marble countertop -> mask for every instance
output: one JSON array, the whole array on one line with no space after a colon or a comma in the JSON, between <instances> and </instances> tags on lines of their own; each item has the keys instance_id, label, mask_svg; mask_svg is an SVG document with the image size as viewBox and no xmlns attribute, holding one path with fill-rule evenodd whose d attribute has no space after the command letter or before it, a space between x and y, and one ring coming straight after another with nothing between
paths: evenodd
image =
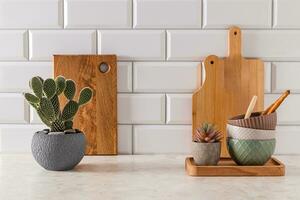
<instances>
[{"instance_id":1,"label":"marble countertop","mask_svg":"<svg viewBox=\"0 0 300 200\"><path fill-rule=\"evenodd\" d=\"M212 199L244 200L247 199L263 200L270 199L275 200L300 199L300 156L275 156L286 164L286 176L282 177L190 177L185 174L184 165L185 156L179 155L145 155L123 156L86 156L80 164L73 171L61 172L46 171L37 164L30 154L0 154L0 200L7 200L82 200L89 199L93 200L98 199L108 200L113 199L131 200L156 199L165 200Z\"/></svg>"}]
</instances>

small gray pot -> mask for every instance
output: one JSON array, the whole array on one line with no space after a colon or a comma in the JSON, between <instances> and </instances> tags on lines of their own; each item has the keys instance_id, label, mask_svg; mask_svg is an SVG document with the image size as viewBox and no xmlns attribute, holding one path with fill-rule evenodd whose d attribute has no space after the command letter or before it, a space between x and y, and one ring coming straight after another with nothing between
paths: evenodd
<instances>
[{"instance_id":1,"label":"small gray pot","mask_svg":"<svg viewBox=\"0 0 300 200\"><path fill-rule=\"evenodd\" d=\"M86 142L85 141L85 136L82 132L77 133L73 133L65 134L66 133L58 134L47 134L47 131L40 131L35 133L32 139L31 149L33 156L39 165L48 170L59 171L71 170L81 161L84 156Z\"/></svg>"},{"instance_id":2,"label":"small gray pot","mask_svg":"<svg viewBox=\"0 0 300 200\"><path fill-rule=\"evenodd\" d=\"M192 155L194 159L195 164L198 165L206 166L209 165L217 165L217 164L220 159L221 146L220 142L212 143L206 143L192 142Z\"/></svg>"}]
</instances>

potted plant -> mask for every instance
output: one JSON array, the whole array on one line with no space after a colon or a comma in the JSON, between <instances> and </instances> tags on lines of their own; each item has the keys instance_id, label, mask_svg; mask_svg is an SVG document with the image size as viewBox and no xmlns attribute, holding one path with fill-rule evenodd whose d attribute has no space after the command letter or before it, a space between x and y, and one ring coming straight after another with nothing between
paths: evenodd
<instances>
[{"instance_id":1,"label":"potted plant","mask_svg":"<svg viewBox=\"0 0 300 200\"><path fill-rule=\"evenodd\" d=\"M73 128L73 120L79 108L91 100L93 93L89 87L85 87L80 91L78 101L74 101L74 97L76 92L76 85L74 81L69 79L66 80L63 76L58 76L55 80L51 78L44 80L40 77L37 76L32 78L29 83L30 87L34 94L28 93L24 93L25 98L31 106L35 109L41 120L49 128L35 133L32 140L31 148L33 156L40 165L46 169L51 170L69 170L75 167L80 162L84 155L85 147L85 136L81 131ZM60 106L59 95L64 94L68 101L61 111L61 104Z\"/></svg>"},{"instance_id":2,"label":"potted plant","mask_svg":"<svg viewBox=\"0 0 300 200\"><path fill-rule=\"evenodd\" d=\"M220 131L216 129L214 124L208 123L203 123L201 127L197 128L193 138L192 149L192 154L196 165L217 165L217 164L220 159L221 146L220 141L222 139L222 135Z\"/></svg>"}]
</instances>

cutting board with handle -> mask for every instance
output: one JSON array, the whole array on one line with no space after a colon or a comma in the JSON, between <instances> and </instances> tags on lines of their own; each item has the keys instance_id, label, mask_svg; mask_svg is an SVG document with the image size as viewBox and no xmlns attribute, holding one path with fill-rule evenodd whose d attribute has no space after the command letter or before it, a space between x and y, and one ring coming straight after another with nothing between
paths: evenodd
<instances>
[{"instance_id":1,"label":"cutting board with handle","mask_svg":"<svg viewBox=\"0 0 300 200\"><path fill-rule=\"evenodd\" d=\"M87 141L86 154L91 155L112 155L117 154L117 72L116 55L54 55L54 77L61 75L68 79L71 79L75 81L77 85L77 89L75 99L77 99L80 91L83 87L89 87L93 89L93 95L92 101L80 108L74 119L74 128L80 129L85 134ZM62 104L61 106L64 106L66 102L66 98L60 97Z\"/></svg>"},{"instance_id":2,"label":"cutting board with handle","mask_svg":"<svg viewBox=\"0 0 300 200\"><path fill-rule=\"evenodd\" d=\"M253 95L257 96L257 102L254 111L262 111L264 103L264 65L262 61L258 59L246 59L241 56L241 30L237 27L231 27L228 33L228 46L229 53L228 57L220 58L214 55L211 55L205 58L204 63L206 78L202 86L194 92L192 99L192 110L193 116L192 125L193 135L198 127L204 122L207 122L216 124L217 128L222 131L223 135L221 151L221 157L228 157L226 141L226 127L227 119L236 115L245 113Z\"/></svg>"}]
</instances>

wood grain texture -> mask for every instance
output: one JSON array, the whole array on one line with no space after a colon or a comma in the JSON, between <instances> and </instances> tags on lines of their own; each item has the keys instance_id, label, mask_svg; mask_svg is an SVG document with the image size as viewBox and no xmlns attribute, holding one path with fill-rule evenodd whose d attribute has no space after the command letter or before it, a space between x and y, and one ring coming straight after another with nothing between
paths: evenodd
<instances>
[{"instance_id":1,"label":"wood grain texture","mask_svg":"<svg viewBox=\"0 0 300 200\"><path fill-rule=\"evenodd\" d=\"M284 176L285 174L285 165L275 158L274 157L269 160L265 165L261 166L239 166L234 163L234 161L229 158L221 158L217 166L196 166L192 157L187 157L185 163L185 168L188 175L193 176Z\"/></svg>"},{"instance_id":2,"label":"wood grain texture","mask_svg":"<svg viewBox=\"0 0 300 200\"><path fill-rule=\"evenodd\" d=\"M90 103L83 106L78 112L74 120L74 127L79 129L86 134L87 142L86 155L113 155L117 154L117 76L116 55L54 55L54 77L61 75L76 82L77 88L75 99L78 99L79 91L84 87L91 87L94 94L93 98ZM101 73L98 66L102 63L106 63L110 66L110 70L106 73ZM64 106L66 102L66 98L62 95L60 98L62 105L60 106Z\"/></svg>"},{"instance_id":3,"label":"wood grain texture","mask_svg":"<svg viewBox=\"0 0 300 200\"><path fill-rule=\"evenodd\" d=\"M204 122L215 123L222 132L224 136L222 142L221 157L229 157L226 145L226 127L227 119L236 115L245 113L254 94L258 97L254 111L262 111L264 103L264 65L262 61L257 59L246 59L241 56L241 33L240 29L236 27L231 27L228 35L229 43L229 56L225 58L220 58L214 55L211 55L206 58L204 62L206 73L206 79L202 86L193 94L192 103L192 110L193 118L192 125L193 135L196 129Z\"/></svg>"}]
</instances>

